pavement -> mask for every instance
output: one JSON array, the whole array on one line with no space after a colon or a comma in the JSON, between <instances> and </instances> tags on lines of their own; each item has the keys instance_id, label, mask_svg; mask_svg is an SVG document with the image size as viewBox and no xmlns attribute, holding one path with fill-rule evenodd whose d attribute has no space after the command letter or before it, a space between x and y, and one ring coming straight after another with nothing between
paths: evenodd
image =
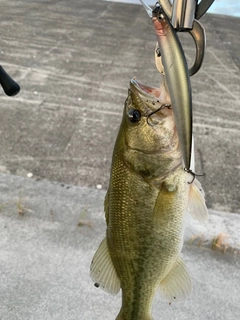
<instances>
[{"instance_id":1,"label":"pavement","mask_svg":"<svg viewBox=\"0 0 240 320\"><path fill-rule=\"evenodd\" d=\"M46 320L50 319L63 320L93 320L97 319L114 320L119 310L121 301L121 295L111 296L94 286L89 276L89 268L93 255L105 233L105 224L103 210L105 191L96 189L62 184L45 180L38 180L3 174L0 178L0 283L0 320ZM185 235L185 243L183 251L184 259L192 279L193 285L193 292L189 299L182 303L169 305L163 301L156 295L153 308L154 319L199 320L237 320L240 313L239 296L240 284L240 215L210 211L210 221L205 225L200 224L189 217Z\"/></svg>"},{"instance_id":2,"label":"pavement","mask_svg":"<svg viewBox=\"0 0 240 320\"><path fill-rule=\"evenodd\" d=\"M144 83L159 87L160 76L155 67L154 54L156 39L151 22L140 5L126 4L88 0L54 1L56 0L30 1L24 0L16 1L2 0L0 50L0 62L5 68L21 85L21 93L14 98L7 97L1 92L0 144L1 148L0 163L2 172L26 176L29 172L38 177L70 184L92 187L101 184L103 189L107 189L111 162L112 151L121 118L123 105L126 98L129 81L135 76ZM196 162L197 172L207 174L201 181L206 192L207 206L212 209L221 211L240 212L239 182L240 178L240 124L239 120L240 100L239 52L240 34L240 19L226 16L218 16L209 14L200 19L205 26L207 37L207 49L202 69L191 78L193 95L194 113L194 127ZM194 57L194 45L190 36L185 34L181 37L187 57Z\"/></svg>"},{"instance_id":3,"label":"pavement","mask_svg":"<svg viewBox=\"0 0 240 320\"><path fill-rule=\"evenodd\" d=\"M120 307L120 295L112 297L94 287L89 276L89 263L105 232L103 205L104 196L108 185L112 151L121 117L123 103L126 97L129 80L134 77L147 84L158 86L160 79L154 65L153 54L156 39L151 24L141 6L100 1L85 0L57 1L53 0L33 1L22 0L16 1L2 0L0 16L1 26L0 51L0 62L6 70L21 86L21 93L12 99L0 92L0 174L0 320L42 319L73 320L115 319ZM207 34L207 51L202 69L191 79L193 92L195 147L197 172L205 172L206 176L201 179L210 213L209 223L201 225L189 217L183 252L185 261L193 281L193 293L186 302L169 306L156 297L153 309L154 319L223 319L234 320L239 318L240 264L240 204L239 189L240 167L240 132L239 111L240 85L239 68L240 18L208 14L201 19ZM194 53L192 41L187 35L180 35L189 61Z\"/></svg>"}]
</instances>

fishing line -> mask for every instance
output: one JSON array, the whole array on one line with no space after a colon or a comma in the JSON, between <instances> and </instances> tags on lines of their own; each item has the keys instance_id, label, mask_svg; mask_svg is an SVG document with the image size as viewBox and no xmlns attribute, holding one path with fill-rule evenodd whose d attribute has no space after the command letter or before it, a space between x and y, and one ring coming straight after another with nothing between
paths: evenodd
<instances>
[{"instance_id":1,"label":"fishing line","mask_svg":"<svg viewBox=\"0 0 240 320\"><path fill-rule=\"evenodd\" d=\"M149 122L149 118L154 114L165 108L172 109L172 106L170 105L166 105L164 104L162 105L157 109L153 111L147 115L147 124L151 126L155 125L150 123Z\"/></svg>"}]
</instances>

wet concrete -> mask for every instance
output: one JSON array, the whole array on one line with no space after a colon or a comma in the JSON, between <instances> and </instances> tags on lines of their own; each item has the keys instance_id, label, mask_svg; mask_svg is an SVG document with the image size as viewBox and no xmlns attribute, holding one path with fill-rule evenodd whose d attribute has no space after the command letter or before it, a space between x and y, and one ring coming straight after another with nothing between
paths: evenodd
<instances>
[{"instance_id":1,"label":"wet concrete","mask_svg":"<svg viewBox=\"0 0 240 320\"><path fill-rule=\"evenodd\" d=\"M153 53L156 41L152 26L141 6L89 0L55 1L15 1L1 0L1 13L0 62L5 68L20 84L22 89L20 94L14 98L7 98L1 91L0 144L0 171L25 176L30 172L35 176L74 185L93 187L100 183L105 190L108 184L112 150L121 118L122 107L127 94L129 80L135 76L144 83L158 86L160 79L154 65ZM207 175L201 180L206 194L207 204L209 208L225 211L240 212L239 182L240 174L240 133L239 110L240 85L239 68L240 19L225 16L207 15L201 20L205 27L207 35L207 53L201 71L191 79L193 91L194 113L194 128L197 164L197 172L203 172ZM193 44L191 38L185 34L182 40L188 57L193 56Z\"/></svg>"}]
</instances>

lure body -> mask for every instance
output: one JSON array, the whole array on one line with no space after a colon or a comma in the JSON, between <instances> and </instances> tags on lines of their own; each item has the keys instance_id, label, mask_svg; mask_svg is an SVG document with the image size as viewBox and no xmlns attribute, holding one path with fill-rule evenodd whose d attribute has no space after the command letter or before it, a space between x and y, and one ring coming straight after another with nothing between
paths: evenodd
<instances>
[{"instance_id":1,"label":"lure body","mask_svg":"<svg viewBox=\"0 0 240 320\"><path fill-rule=\"evenodd\" d=\"M191 86L186 59L180 42L174 29L168 19L164 14L157 15L153 15L152 19L157 38L166 80L166 82L170 96L176 123L183 159L186 168L190 169L191 156L192 134L192 95Z\"/></svg>"}]
</instances>

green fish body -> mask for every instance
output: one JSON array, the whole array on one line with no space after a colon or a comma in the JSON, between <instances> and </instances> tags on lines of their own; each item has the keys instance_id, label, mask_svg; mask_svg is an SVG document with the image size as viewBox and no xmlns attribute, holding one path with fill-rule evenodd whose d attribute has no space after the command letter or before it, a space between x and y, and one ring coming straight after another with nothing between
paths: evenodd
<instances>
[{"instance_id":1,"label":"green fish body","mask_svg":"<svg viewBox=\"0 0 240 320\"><path fill-rule=\"evenodd\" d=\"M191 293L191 281L180 254L182 248L185 222L187 210L191 210L192 214L199 220L206 220L207 212L204 199L204 195L199 182L195 179L192 184L187 183L193 179L190 174L184 171L182 157L172 109L163 106L161 110L155 112L162 105L161 96L165 96L164 89L160 90L146 86L133 79L130 83L129 94L125 104L122 122L120 127L113 154L110 182L105 201L105 212L107 227L106 236L93 258L91 266L91 277L102 289L116 295L122 288L122 306L116 320L151 320L151 307L153 298L158 287L163 299L169 302L183 300Z\"/></svg>"}]
</instances>

